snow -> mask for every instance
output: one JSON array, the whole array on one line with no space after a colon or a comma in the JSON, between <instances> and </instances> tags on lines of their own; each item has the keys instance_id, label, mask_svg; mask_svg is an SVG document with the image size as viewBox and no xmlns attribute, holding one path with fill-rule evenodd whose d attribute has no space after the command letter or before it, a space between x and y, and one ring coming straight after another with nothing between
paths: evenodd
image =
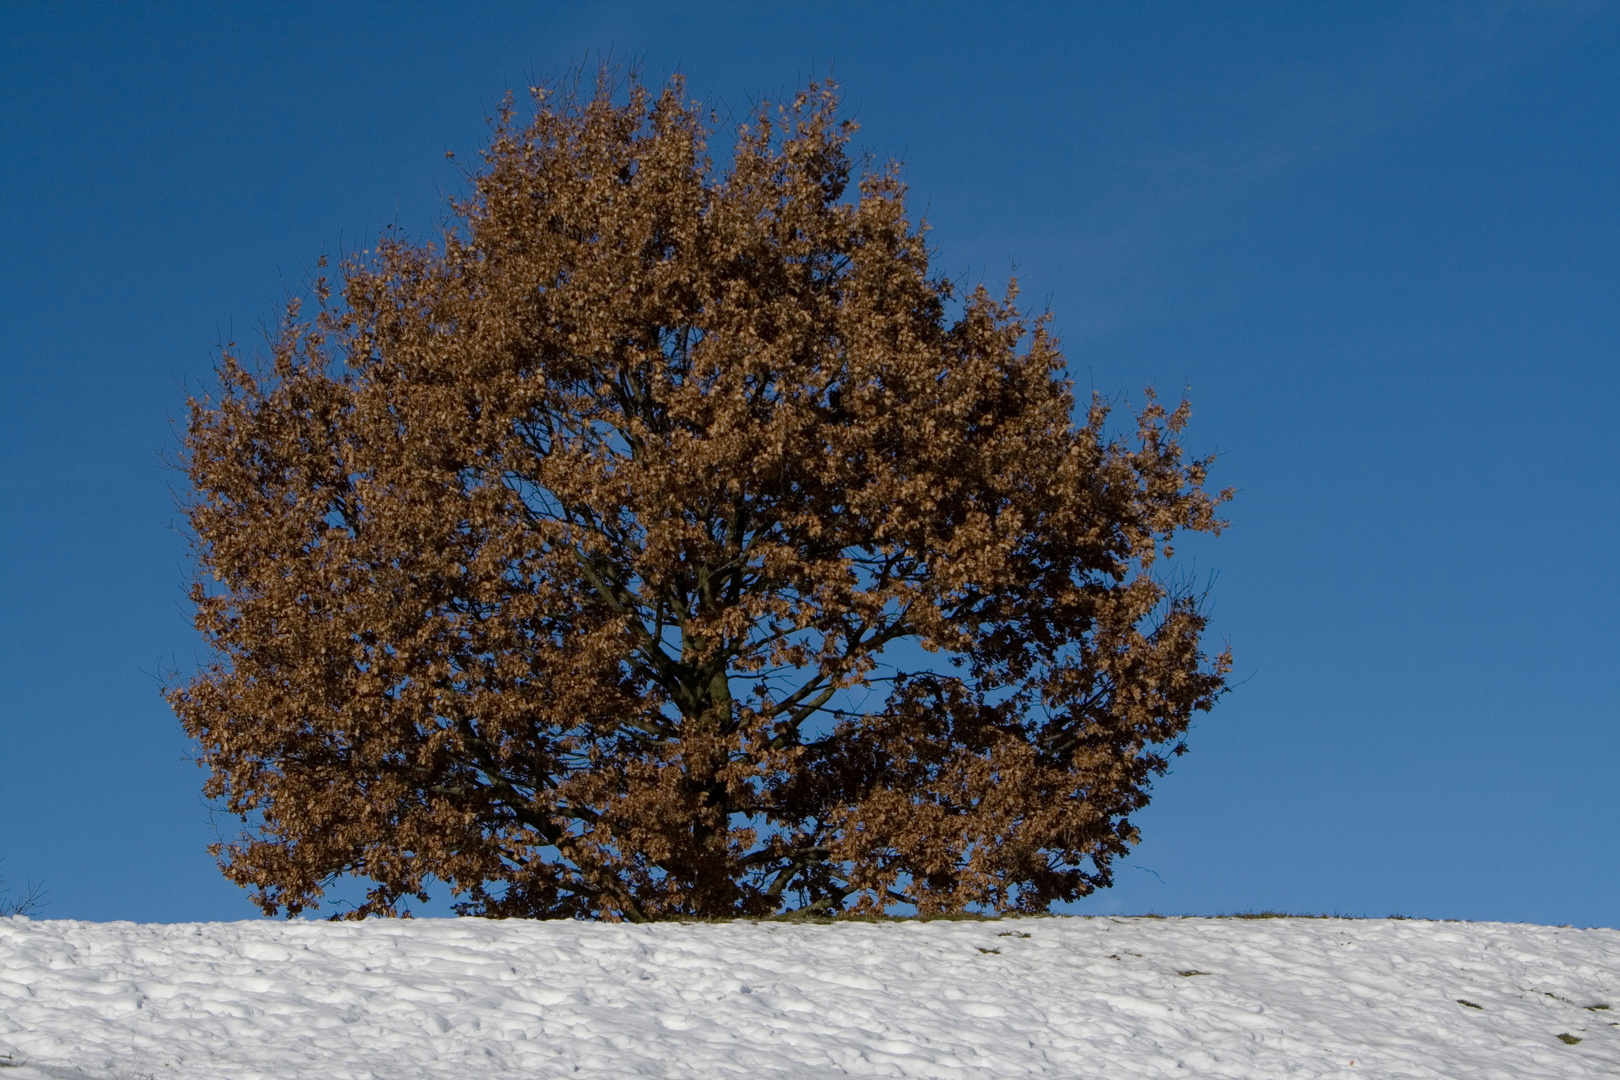
<instances>
[{"instance_id":1,"label":"snow","mask_svg":"<svg viewBox=\"0 0 1620 1080\"><path fill-rule=\"evenodd\" d=\"M1504 924L1290 918L1257 920L1060 917L972 922L792 924L758 923L632 925L436 920L148 925L0 919L0 1059L0 1080L136 1078L381 1080L568 1077L817 1078L848 1076L1150 1078L1154 1077L1574 1079L1620 1075L1620 931Z\"/></svg>"}]
</instances>

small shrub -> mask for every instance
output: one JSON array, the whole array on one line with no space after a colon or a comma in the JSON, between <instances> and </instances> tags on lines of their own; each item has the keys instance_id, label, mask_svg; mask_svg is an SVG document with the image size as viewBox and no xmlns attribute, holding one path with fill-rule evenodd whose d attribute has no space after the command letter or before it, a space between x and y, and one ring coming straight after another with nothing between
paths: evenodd
<instances>
[{"instance_id":1,"label":"small shrub","mask_svg":"<svg viewBox=\"0 0 1620 1080\"><path fill-rule=\"evenodd\" d=\"M0 874L0 917L23 916L32 914L42 906L46 894L41 885L37 885L30 881L25 885L25 890L19 898L11 899L6 895L6 880Z\"/></svg>"}]
</instances>

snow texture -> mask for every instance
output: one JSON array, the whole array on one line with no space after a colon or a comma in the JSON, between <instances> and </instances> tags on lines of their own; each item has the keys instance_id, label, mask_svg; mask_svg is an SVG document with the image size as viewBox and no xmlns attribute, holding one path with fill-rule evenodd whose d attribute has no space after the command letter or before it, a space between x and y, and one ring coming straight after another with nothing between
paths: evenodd
<instances>
[{"instance_id":1,"label":"snow texture","mask_svg":"<svg viewBox=\"0 0 1620 1080\"><path fill-rule=\"evenodd\" d=\"M821 1078L845 1076L1151 1078L1355 1077L1556 1080L1620 1076L1620 931L1519 925L1325 919L1054 918L995 921L818 925L763 923L630 925L440 920L149 925L0 919L0 1061L0 1080L135 1078L382 1080L582 1077Z\"/></svg>"}]
</instances>

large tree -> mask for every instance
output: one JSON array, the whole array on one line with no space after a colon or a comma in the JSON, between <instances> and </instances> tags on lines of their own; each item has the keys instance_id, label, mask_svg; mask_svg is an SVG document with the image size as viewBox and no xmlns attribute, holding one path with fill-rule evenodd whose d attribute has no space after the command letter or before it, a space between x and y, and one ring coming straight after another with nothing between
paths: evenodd
<instances>
[{"instance_id":1,"label":"large tree","mask_svg":"<svg viewBox=\"0 0 1620 1080\"><path fill-rule=\"evenodd\" d=\"M1195 597L1160 580L1174 535L1220 529L1203 459L1186 459L1177 439L1188 413L1153 401L1117 436L1097 398L1079 416L1048 324L979 288L961 295L930 269L923 227L910 221L894 167L852 172L831 83L750 115L721 170L707 153L713 121L672 82L660 91L605 79L582 92L534 90L531 119L507 106L440 243L421 247L393 237L345 263L337 296L319 281L320 315L304 321L295 307L259 365L224 352L217 393L191 400L185 462L198 555L197 623L216 660L168 695L209 770L205 791L245 820L243 836L215 852L266 912L305 910L343 875L374 883L358 914L387 912L441 880L472 914L643 919L814 911L1038 910L1110 883L1110 863L1138 839L1131 821L1197 712L1217 698L1229 664L1200 651L1205 622Z\"/></svg>"}]
</instances>

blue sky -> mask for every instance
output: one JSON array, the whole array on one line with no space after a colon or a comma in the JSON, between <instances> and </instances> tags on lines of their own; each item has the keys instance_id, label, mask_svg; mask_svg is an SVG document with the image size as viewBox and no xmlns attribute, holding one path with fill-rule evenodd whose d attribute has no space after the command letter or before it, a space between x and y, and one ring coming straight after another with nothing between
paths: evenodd
<instances>
[{"instance_id":1,"label":"blue sky","mask_svg":"<svg viewBox=\"0 0 1620 1080\"><path fill-rule=\"evenodd\" d=\"M11 883L44 880L51 917L169 921L253 916L204 851L215 832L185 740L159 695L163 672L201 658L183 594L190 570L174 494L184 478L167 468L187 387L206 387L218 341L251 338L303 284L318 255L364 245L389 223L429 237L459 176L444 152L471 159L501 93L606 52L641 63L651 80L684 70L693 92L734 113L832 71L873 155L904 159L914 207L931 221L939 268L999 287L1016 268L1028 300L1053 310L1077 386L1139 401L1143 384L1193 393L1192 448L1220 453L1215 482L1238 488L1228 534L1191 550L1200 572L1215 571L1214 630L1233 646L1240 685L1192 731L1191 748L1138 819L1145 841L1081 912L1217 912L1259 909L1620 925L1620 664L1620 480L1620 11L1614 4L948 4L691 4L151 5L7 4L0 50L0 216L0 856Z\"/></svg>"}]
</instances>

